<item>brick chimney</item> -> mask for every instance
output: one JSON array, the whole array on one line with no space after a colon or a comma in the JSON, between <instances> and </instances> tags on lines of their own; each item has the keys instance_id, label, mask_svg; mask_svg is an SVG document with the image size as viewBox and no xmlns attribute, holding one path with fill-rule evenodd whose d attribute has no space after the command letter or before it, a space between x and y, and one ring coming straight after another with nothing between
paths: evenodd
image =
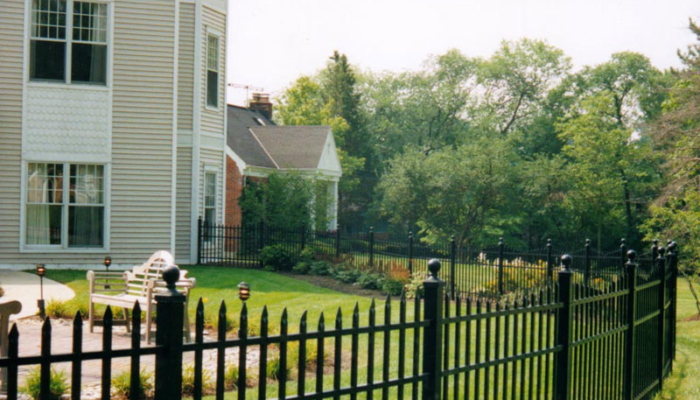
<instances>
[{"instance_id":1,"label":"brick chimney","mask_svg":"<svg viewBox=\"0 0 700 400\"><path fill-rule=\"evenodd\" d=\"M253 99L249 103L249 109L260 112L264 115L269 119L272 119L273 105L269 98L269 94L263 93L253 93Z\"/></svg>"}]
</instances>

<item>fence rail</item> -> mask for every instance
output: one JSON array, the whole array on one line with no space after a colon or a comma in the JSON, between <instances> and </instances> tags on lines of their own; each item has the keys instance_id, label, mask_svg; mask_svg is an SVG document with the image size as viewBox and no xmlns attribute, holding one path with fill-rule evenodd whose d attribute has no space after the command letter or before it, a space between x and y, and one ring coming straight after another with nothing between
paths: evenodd
<instances>
[{"instance_id":1,"label":"fence rail","mask_svg":"<svg viewBox=\"0 0 700 400\"><path fill-rule=\"evenodd\" d=\"M497 245L476 249L459 247L453 238L447 242L428 245L417 240L411 234L404 240L393 239L384 233L376 233L371 229L366 233L341 234L341 230L316 232L300 229L282 229L259 225L243 227L207 224L200 219L198 231L199 237L198 264L256 268L263 267L260 257L261 250L267 246L279 245L297 258L305 248L311 248L319 256L342 261L356 268L369 269L384 273L401 270L409 274L419 273L422 277L428 275L427 262L431 259L439 259L446 267L440 271L440 278L446 281L452 298L457 294L493 297L505 294L545 288L557 279L555 272L561 265L559 259L566 253L573 255L572 267L576 282L592 282L599 285L603 282L611 282L624 272L627 248L626 242L623 238L619 248L604 253L592 247L588 240L580 250L568 252L555 248L550 240L544 248L525 250L508 247L501 238ZM650 268L657 256L658 242L652 248L638 257L637 262L644 268Z\"/></svg>"},{"instance_id":2,"label":"fence rail","mask_svg":"<svg viewBox=\"0 0 700 400\"><path fill-rule=\"evenodd\" d=\"M216 355L214 398L223 399L227 384L226 350L237 350L235 397L244 400L252 391L258 399L380 398L385 399L509 399L532 400L607 399L648 400L663 388L663 380L672 370L675 347L675 326L677 262L675 244L670 245L668 255L663 248L656 248L654 261L648 266L639 265L635 252L629 251L624 271L608 281L580 281L573 269L575 259L565 254L553 284L509 299L468 298L463 303L458 292L453 298L445 281L438 279L442 271L438 259L427 263L430 275L423 283L424 297L410 301L401 295L397 314L390 296L380 308L373 301L363 325L357 305L351 313L351 326L344 325L341 308L329 324L322 313L313 331L304 312L297 329L293 331L286 310L282 311L278 332L272 329L267 308L262 309L258 334L250 333L251 316L244 304L240 315L238 336L227 337L226 305L222 303L218 314L217 339L204 341L205 308L201 299L196 310L194 343L183 344L184 296L174 288L179 272L173 265L163 273L169 290L156 296L157 310L156 346L141 348L141 311L137 303L133 313L132 348L112 349L112 311L108 307L104 317L103 351L82 351L82 320L79 312L74 319L72 352L51 354L51 320L46 317L42 328L40 356L19 355L20 332L15 324L10 331L8 356L0 359L0 368L8 369L8 399L18 399L19 366L37 365L41 368L41 400L50 399L50 371L53 364L71 362L71 399L81 399L81 364L88 360L102 360L102 399L111 399L112 360L119 358L130 358L131 399L139 398L138 381L142 356L155 356L155 400L178 400L182 399L184 355L194 355L192 397L198 400L204 395L204 354ZM252 366L259 378L256 387L247 387Z\"/></svg>"}]
</instances>

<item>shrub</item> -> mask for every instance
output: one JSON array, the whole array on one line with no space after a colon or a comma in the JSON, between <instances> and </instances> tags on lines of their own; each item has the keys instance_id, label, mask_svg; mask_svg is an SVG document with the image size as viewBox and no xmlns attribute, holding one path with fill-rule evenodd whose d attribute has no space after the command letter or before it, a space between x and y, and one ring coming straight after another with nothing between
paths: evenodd
<instances>
[{"instance_id":1,"label":"shrub","mask_svg":"<svg viewBox=\"0 0 700 400\"><path fill-rule=\"evenodd\" d=\"M417 296L423 296L424 292L423 283L427 278L429 276L425 273L419 272L414 272L411 276L411 278L409 282L405 284L406 296L408 298L414 298Z\"/></svg>"},{"instance_id":2,"label":"shrub","mask_svg":"<svg viewBox=\"0 0 700 400\"><path fill-rule=\"evenodd\" d=\"M182 394L189 397L193 396L194 392L195 371L194 364L188 364L183 368L182 387ZM210 370L203 368L202 371L202 393L210 393L213 387L212 379L212 375Z\"/></svg>"},{"instance_id":3,"label":"shrub","mask_svg":"<svg viewBox=\"0 0 700 400\"><path fill-rule=\"evenodd\" d=\"M381 274L377 273L367 272L363 272L359 277L355 283L355 285L359 286L365 289L378 290L383 287L384 283L384 278Z\"/></svg>"},{"instance_id":4,"label":"shrub","mask_svg":"<svg viewBox=\"0 0 700 400\"><path fill-rule=\"evenodd\" d=\"M361 271L352 267L347 266L343 264L340 264L333 267L330 271L331 275L336 279L344 283L354 283L358 280L362 273Z\"/></svg>"},{"instance_id":5,"label":"shrub","mask_svg":"<svg viewBox=\"0 0 700 400\"><path fill-rule=\"evenodd\" d=\"M305 261L299 261L293 268L293 272L304 275L304 274L308 274L310 270L310 263Z\"/></svg>"},{"instance_id":6,"label":"shrub","mask_svg":"<svg viewBox=\"0 0 700 400\"><path fill-rule=\"evenodd\" d=\"M546 265L541 261L536 264L524 262L520 259L510 261L504 259L503 282L503 288L506 293L513 293L544 286L546 282ZM493 292L498 292L499 286L499 279L495 278L486 284L486 290ZM498 259L493 264L498 266Z\"/></svg>"},{"instance_id":7,"label":"shrub","mask_svg":"<svg viewBox=\"0 0 700 400\"><path fill-rule=\"evenodd\" d=\"M239 373L239 369L237 365L231 364L226 367L224 377L224 381L225 389L230 390L237 389L238 385Z\"/></svg>"},{"instance_id":8,"label":"shrub","mask_svg":"<svg viewBox=\"0 0 700 400\"><path fill-rule=\"evenodd\" d=\"M404 287L404 283L398 280L392 279L384 279L382 287L383 292L393 296L399 296L402 292Z\"/></svg>"},{"instance_id":9,"label":"shrub","mask_svg":"<svg viewBox=\"0 0 700 400\"><path fill-rule=\"evenodd\" d=\"M280 380L282 373L279 355L274 355L268 359L267 364L267 377L268 379L277 381ZM286 380L290 380L292 371L292 363L287 362L286 369Z\"/></svg>"},{"instance_id":10,"label":"shrub","mask_svg":"<svg viewBox=\"0 0 700 400\"><path fill-rule=\"evenodd\" d=\"M314 249L310 247L305 247L302 251L300 255L300 260L298 261L309 263L314 261L316 256L316 253Z\"/></svg>"},{"instance_id":11,"label":"shrub","mask_svg":"<svg viewBox=\"0 0 700 400\"><path fill-rule=\"evenodd\" d=\"M278 244L264 247L260 252L260 259L264 267L271 267L276 271L290 271L294 265L294 258L290 252L283 246Z\"/></svg>"},{"instance_id":12,"label":"shrub","mask_svg":"<svg viewBox=\"0 0 700 400\"><path fill-rule=\"evenodd\" d=\"M329 274L330 272L330 265L328 262L324 261L316 261L311 264L310 268L309 273L313 275L325 276Z\"/></svg>"},{"instance_id":13,"label":"shrub","mask_svg":"<svg viewBox=\"0 0 700 400\"><path fill-rule=\"evenodd\" d=\"M60 400L62 396L68 392L69 388L69 383L65 373L51 368L50 373L50 389L49 400ZM25 385L22 389L22 391L29 395L32 399L37 400L39 399L41 383L41 369L39 366L31 370L25 381Z\"/></svg>"},{"instance_id":14,"label":"shrub","mask_svg":"<svg viewBox=\"0 0 700 400\"><path fill-rule=\"evenodd\" d=\"M46 315L52 318L72 318L69 314L68 306L67 302L62 300L56 299L50 299L46 305Z\"/></svg>"},{"instance_id":15,"label":"shrub","mask_svg":"<svg viewBox=\"0 0 700 400\"><path fill-rule=\"evenodd\" d=\"M112 391L112 398L115 399L127 400L131 398L131 379L129 370L116 375L111 381ZM153 392L154 387L152 379L153 377L152 373L142 370L139 375L139 392L137 396L138 399L144 400L153 398Z\"/></svg>"}]
</instances>

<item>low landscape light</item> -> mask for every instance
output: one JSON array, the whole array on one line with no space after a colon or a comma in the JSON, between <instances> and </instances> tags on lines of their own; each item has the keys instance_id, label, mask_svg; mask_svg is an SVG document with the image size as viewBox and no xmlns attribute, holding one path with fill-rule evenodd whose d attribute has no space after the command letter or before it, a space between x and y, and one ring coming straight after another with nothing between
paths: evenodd
<instances>
[{"instance_id":1,"label":"low landscape light","mask_svg":"<svg viewBox=\"0 0 700 400\"><path fill-rule=\"evenodd\" d=\"M250 295L250 286L246 282L242 282L238 285L239 293L239 299L244 302L249 299Z\"/></svg>"},{"instance_id":2,"label":"low landscape light","mask_svg":"<svg viewBox=\"0 0 700 400\"><path fill-rule=\"evenodd\" d=\"M43 293L43 278L45 274L45 264L36 264L36 272L40 279L40 297L37 302L38 307L40 316L42 320L45 318L45 305Z\"/></svg>"},{"instance_id":3,"label":"low landscape light","mask_svg":"<svg viewBox=\"0 0 700 400\"><path fill-rule=\"evenodd\" d=\"M106 256L104 260L104 264L107 270L111 266L112 262L112 260L110 256Z\"/></svg>"}]
</instances>

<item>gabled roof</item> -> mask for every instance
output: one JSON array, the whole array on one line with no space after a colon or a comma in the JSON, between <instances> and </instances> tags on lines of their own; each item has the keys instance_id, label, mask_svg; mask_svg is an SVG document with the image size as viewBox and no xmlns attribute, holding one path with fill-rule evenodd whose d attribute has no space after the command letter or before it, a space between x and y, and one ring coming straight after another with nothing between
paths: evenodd
<instances>
[{"instance_id":1,"label":"gabled roof","mask_svg":"<svg viewBox=\"0 0 700 400\"><path fill-rule=\"evenodd\" d=\"M275 125L274 122L266 118L262 113L245 108L236 106L228 105L227 112L227 144L229 148L233 149L235 153L241 157L246 164L267 168L277 168L275 164L270 158L250 130L250 128L257 126L261 126L261 122L267 125Z\"/></svg>"},{"instance_id":2,"label":"gabled roof","mask_svg":"<svg viewBox=\"0 0 700 400\"><path fill-rule=\"evenodd\" d=\"M329 126L278 126L259 112L236 106L228 106L227 144L230 150L248 166L273 169L292 169L307 170L320 169L338 176L342 173L336 151L332 133Z\"/></svg>"},{"instance_id":3,"label":"gabled roof","mask_svg":"<svg viewBox=\"0 0 700 400\"><path fill-rule=\"evenodd\" d=\"M330 130L329 126L257 126L250 129L270 156L280 169L314 169L318 168Z\"/></svg>"}]
</instances>

